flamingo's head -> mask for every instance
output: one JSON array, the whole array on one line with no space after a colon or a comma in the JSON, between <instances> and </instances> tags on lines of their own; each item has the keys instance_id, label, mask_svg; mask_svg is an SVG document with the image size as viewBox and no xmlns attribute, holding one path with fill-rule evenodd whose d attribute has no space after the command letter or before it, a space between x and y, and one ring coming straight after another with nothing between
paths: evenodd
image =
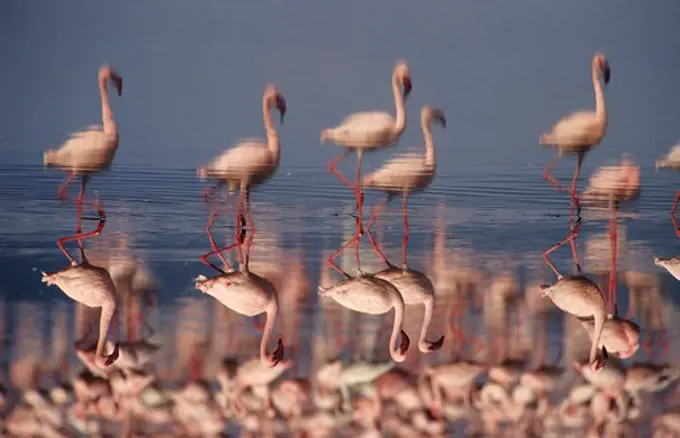
<instances>
[{"instance_id":1,"label":"flamingo's head","mask_svg":"<svg viewBox=\"0 0 680 438\"><path fill-rule=\"evenodd\" d=\"M211 289L216 279L212 278L207 278L206 276L202 275L198 275L195 279L194 281L194 285L196 289L200 290L201 292L206 293Z\"/></svg>"},{"instance_id":2,"label":"flamingo's head","mask_svg":"<svg viewBox=\"0 0 680 438\"><path fill-rule=\"evenodd\" d=\"M114 83L117 92L120 97L122 94L122 78L111 66L107 65L102 65L99 70L99 76L100 80L110 80Z\"/></svg>"},{"instance_id":3,"label":"flamingo's head","mask_svg":"<svg viewBox=\"0 0 680 438\"><path fill-rule=\"evenodd\" d=\"M421 119L425 119L429 122L431 121L436 122L446 129L446 119L444 113L440 110L427 105L424 105L421 110Z\"/></svg>"},{"instance_id":4,"label":"flamingo's head","mask_svg":"<svg viewBox=\"0 0 680 438\"><path fill-rule=\"evenodd\" d=\"M405 60L399 60L395 66L393 76L399 81L403 88L403 94L404 100L410 94L412 87L412 83L407 63Z\"/></svg>"},{"instance_id":5,"label":"flamingo's head","mask_svg":"<svg viewBox=\"0 0 680 438\"><path fill-rule=\"evenodd\" d=\"M608 61L605 56L603 52L599 52L594 55L593 61L593 65L599 69L603 76L604 84L606 85L609 83L611 75L611 70Z\"/></svg>"},{"instance_id":6,"label":"flamingo's head","mask_svg":"<svg viewBox=\"0 0 680 438\"><path fill-rule=\"evenodd\" d=\"M287 108L286 100L278 91L275 85L269 83L265 90L265 98L268 106L275 105L280 114L280 123L283 124L285 115Z\"/></svg>"}]
</instances>

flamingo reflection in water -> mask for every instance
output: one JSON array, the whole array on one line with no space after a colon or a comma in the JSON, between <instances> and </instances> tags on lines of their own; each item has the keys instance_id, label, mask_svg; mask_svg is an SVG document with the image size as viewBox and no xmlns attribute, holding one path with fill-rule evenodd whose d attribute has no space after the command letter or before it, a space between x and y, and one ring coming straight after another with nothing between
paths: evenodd
<instances>
[{"instance_id":1,"label":"flamingo reflection in water","mask_svg":"<svg viewBox=\"0 0 680 438\"><path fill-rule=\"evenodd\" d=\"M359 266L359 240L362 234L362 214L363 196L360 183L360 174L363 155L365 151L373 151L379 148L393 146L398 140L406 128L406 114L404 103L412 88L412 83L406 61L400 60L395 65L392 75L392 86L396 109L396 119L389 113L380 111L352 113L336 127L323 129L320 138L322 143L327 140L333 141L336 145L346 147L344 151L329 162L329 172L339 178L346 186L355 191L357 204L358 224L356 234L349 244L337 251L330 259L332 260L351 244L355 245L356 260ZM357 152L357 164L355 180L354 184L350 183L340 172L336 170L336 166L349 154L353 151ZM399 89L403 86L403 92Z\"/></svg>"},{"instance_id":2,"label":"flamingo reflection in water","mask_svg":"<svg viewBox=\"0 0 680 438\"><path fill-rule=\"evenodd\" d=\"M108 65L102 65L98 72L99 86L102 108L102 126L92 125L85 130L73 133L67 142L62 145L58 150L49 150L44 153L44 165L58 167L68 172L66 180L60 187L58 193L60 199L64 199L68 185L75 176L82 176L81 185L77 202L77 232L81 233L82 207L85 187L91 175L108 169L111 165L119 145L119 136L117 127L110 104L107 89L107 81L113 81L119 97L122 93L122 77ZM102 208L96 203L96 209Z\"/></svg>"},{"instance_id":3,"label":"flamingo reflection in water","mask_svg":"<svg viewBox=\"0 0 680 438\"><path fill-rule=\"evenodd\" d=\"M72 237L63 238L58 241L58 245L70 262L69 266L59 271L52 273L42 273L42 281L49 286L56 285L69 297L91 308L101 307L99 334L95 355L95 364L102 368L109 367L118 357L120 351L116 342L112 354L104 355L107 335L117 309L118 301L118 294L110 275L106 269L90 264L87 259L82 244L80 246L81 260L79 264L62 245L67 241L95 236L101 233L105 223L104 212L99 210L100 218L97 228L89 233L79 233Z\"/></svg>"},{"instance_id":4,"label":"flamingo reflection in water","mask_svg":"<svg viewBox=\"0 0 680 438\"><path fill-rule=\"evenodd\" d=\"M236 243L218 249L211 231L217 213L211 213L206 229L213 251L202 258L203 262L209 265L205 257L217 254L226 267L230 266L224 257L222 252L237 246L240 265L244 263L244 259L241 247L241 227L243 223L243 205L245 201L246 217L246 224L250 229L246 243L246 258L249 257L251 245L256 231L252 217L250 195L251 188L261 184L268 180L275 174L280 162L280 139L272 121L271 107L275 106L280 114L280 122L283 123L287 105L285 99L278 91L275 85L271 84L266 86L262 100L262 107L266 136L266 140L249 138L240 140L236 146L225 151L206 165L199 168L196 173L200 179L211 178L217 180L217 187L228 184L230 192L238 187L240 191L237 204L236 227ZM204 199L209 199L213 189L208 188L204 193Z\"/></svg>"},{"instance_id":5,"label":"flamingo reflection in water","mask_svg":"<svg viewBox=\"0 0 680 438\"><path fill-rule=\"evenodd\" d=\"M576 217L580 217L580 202L577 194L576 185L578 176L585 154L595 146L599 145L606 132L607 124L607 111L602 84L600 82L600 74L602 74L605 86L609 83L611 72L609 64L603 53L596 53L592 60L591 71L596 103L595 111L579 111L571 113L560 120L553 126L549 132L542 135L539 140L541 145L552 145L558 150L558 156L547 165L544 172L544 178L560 190L562 185L551 175L552 169L558 160L565 155L576 154L578 161L569 190L570 200L570 229L572 233L579 223L573 220L574 205L577 211ZM574 239L569 241L577 268L580 273L580 267Z\"/></svg>"}]
</instances>

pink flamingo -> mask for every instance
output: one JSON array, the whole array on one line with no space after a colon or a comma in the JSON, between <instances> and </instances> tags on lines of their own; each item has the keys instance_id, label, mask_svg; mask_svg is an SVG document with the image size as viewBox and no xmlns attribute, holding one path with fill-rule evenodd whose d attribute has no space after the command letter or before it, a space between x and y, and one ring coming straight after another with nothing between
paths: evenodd
<instances>
[{"instance_id":1,"label":"pink flamingo","mask_svg":"<svg viewBox=\"0 0 680 438\"><path fill-rule=\"evenodd\" d=\"M566 116L557 122L548 133L543 134L539 139L541 145L552 145L557 148L558 156L547 164L544 173L544 178L561 190L561 185L551 174L552 169L558 160L569 154L576 154L578 160L569 191L571 200L570 211L570 231L573 231L576 226L573 221L573 205L580 213L580 203L576 191L576 183L585 153L600 143L605 134L607 125L607 111L604 96L603 87L598 77L602 74L605 86L609 82L611 73L609 63L603 53L595 53L592 62L592 77L595 94L596 106L595 111L587 110L574 112ZM574 259L580 273L580 266L574 240L569 239Z\"/></svg>"},{"instance_id":2,"label":"pink flamingo","mask_svg":"<svg viewBox=\"0 0 680 438\"><path fill-rule=\"evenodd\" d=\"M110 104L106 85L108 80L113 82L120 97L122 93L122 77L107 65L102 65L98 71L99 85L102 107L102 126L92 125L85 130L73 133L69 139L57 150L49 150L44 153L44 165L58 167L68 172L66 180L60 187L58 193L61 200L65 199L65 192L73 177L78 176L82 177L77 206L78 212L77 232L81 233L82 204L86 184L91 175L108 169L113 161L119 142L118 130Z\"/></svg>"},{"instance_id":3,"label":"pink flamingo","mask_svg":"<svg viewBox=\"0 0 680 438\"><path fill-rule=\"evenodd\" d=\"M329 162L329 171L341 180L348 187L354 190L357 198L358 224L356 235L350 242L355 244L357 262L358 264L358 242L362 232L362 206L363 202L360 184L360 175L362 158L365 151L372 151L382 147L388 147L394 145L406 128L406 114L404 106L405 101L412 88L407 62L400 59L394 67L392 75L392 85L396 109L396 120L390 113L381 111L365 112L359 112L351 114L336 127L323 129L320 137L322 143L329 139L337 145L345 147L344 151ZM341 173L336 170L336 166L353 151L357 152L357 166L354 184L350 183ZM330 261L341 253L350 244L348 244L330 257ZM403 94L400 90L400 84L403 88Z\"/></svg>"},{"instance_id":4,"label":"pink flamingo","mask_svg":"<svg viewBox=\"0 0 680 438\"><path fill-rule=\"evenodd\" d=\"M230 192L239 187L240 191L237 207L237 220L236 243L219 249L216 244L211 231L217 213L212 213L206 229L213 251L203 256L201 261L211 266L206 257L217 254L226 267L230 266L221 252L237 246L240 264L245 263L241 249L241 226L243 219L242 208L245 199L247 224L251 229L246 244L246 257L249 257L250 250L256 229L252 217L250 198L250 189L265 182L273 176L278 168L280 161L280 139L271 117L271 107L275 106L279 110L281 125L283 123L287 105L285 100L274 84L266 85L262 101L263 116L267 140L250 138L241 140L233 147L225 151L214 159L208 164L199 168L197 172L200 179L211 178L217 180L218 187L228 183ZM206 199L212 190L208 189L203 193Z\"/></svg>"}]
</instances>

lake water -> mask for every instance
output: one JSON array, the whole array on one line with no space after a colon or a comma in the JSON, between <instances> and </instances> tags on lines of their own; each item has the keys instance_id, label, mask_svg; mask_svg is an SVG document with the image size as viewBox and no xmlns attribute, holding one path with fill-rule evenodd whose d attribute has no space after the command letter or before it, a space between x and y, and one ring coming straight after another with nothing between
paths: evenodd
<instances>
[{"instance_id":1,"label":"lake water","mask_svg":"<svg viewBox=\"0 0 680 438\"><path fill-rule=\"evenodd\" d=\"M388 77L396 59L408 60L414 88L407 102L408 128L396 147L365 156L365 172L376 168L394 153L423 148L417 113L424 103L444 110L448 129L436 130L437 174L430 188L409 198L409 266L425 273L434 282L437 298L431 336L446 335L445 348L425 357L415 347L423 310L407 311L406 329L413 341L405 367L415 371L420 364L445 362L454 355L450 320L465 279L471 278L480 301L491 307L493 290L507 277L518 281L509 297L508 345L549 362L560 355L566 365L589 345L585 332L570 329L562 313L550 312L546 339L514 319L526 290L555 278L542 261L542 252L567 234L569 200L543 180L543 167L555 154L538 146L538 137L569 110L594 107L589 65L595 51L604 50L612 68L612 80L605 92L609 113L608 136L585 158L579 189L598 166L618 162L622 153L630 153L641 168L642 195L622 210L619 231L619 310L625 315L632 297L638 301L630 319L641 325L643 338L664 329L670 346L665 362L678 364L677 280L653 264L653 257L680 254L669 211L680 182L676 171L655 171L653 162L680 139L676 121L680 108L677 18L680 6L670 0L653 6L632 2L572 2L567 6L531 0L488 4L442 1L398 2L205 2L197 5L181 2L108 4L101 2L30 3L10 0L0 4L0 202L0 359L6 384L11 385L10 369L30 357L47 370L68 362L61 372L71 375L80 369L70 347L94 316L40 281L40 271L56 271L68 263L54 242L75 232L75 204L59 202L56 192L65 175L42 167L42 152L63 143L69 133L102 120L95 73L102 62L109 62L124 76L124 95L111 97L121 140L112 171L93 177L87 191L102 201L108 218L103 234L88 241L91 258L124 253L153 278L155 307L126 301L119 324L122 339L142 337L142 319L153 328L153 339L162 346L154 371L164 380L180 383L188 378L196 345L204 345L202 376L211 379L223 357L256 358L259 339L250 319L236 315L192 287L197 274L212 275L199 256L211 250L204 230L210 209L200 196L205 184L196 178L196 169L240 138L263 135L260 109L263 86L273 81L289 103L285 124L280 128L282 159L275 177L252 193L253 211L257 227L250 269L274 282L283 304L278 328L296 365L286 376L307 376L322 362L339 354L346 362L359 359L388 360L389 316L360 315L318 298L316 287L340 281L324 260L354 234L354 194L327 172L327 162L340 149L318 144L320 130L338 123L350 111L393 108ZM585 208L578 246L587 275L606 277L609 267L608 214ZM390 261L399 261L403 229L399 199L374 227ZM492 331L483 316L492 312L472 305L463 320L470 333L486 339ZM233 209L227 208L214 233L222 242L233 236ZM568 244L550 257L565 274L574 270ZM369 273L383 268L362 238L362 268ZM554 175L561 181L569 180L576 160L563 159ZM356 273L351 250L340 258L344 270ZM364 215L382 196L367 189ZM356 160L351 156L341 169L350 176ZM650 361L642 347L633 360ZM527 307L532 319L540 309Z\"/></svg>"}]
</instances>

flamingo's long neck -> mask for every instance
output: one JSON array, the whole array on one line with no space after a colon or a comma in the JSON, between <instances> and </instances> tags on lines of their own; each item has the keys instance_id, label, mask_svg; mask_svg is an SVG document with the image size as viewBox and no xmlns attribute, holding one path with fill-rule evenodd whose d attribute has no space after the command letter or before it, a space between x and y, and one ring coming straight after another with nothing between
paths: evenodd
<instances>
[{"instance_id":1,"label":"flamingo's long neck","mask_svg":"<svg viewBox=\"0 0 680 438\"><path fill-rule=\"evenodd\" d=\"M404 99L401 92L397 75L395 74L392 78L392 84L396 110L396 122L394 127L396 136L400 136L404 131L406 127L406 115L404 105Z\"/></svg>"},{"instance_id":2,"label":"flamingo's long neck","mask_svg":"<svg viewBox=\"0 0 680 438\"><path fill-rule=\"evenodd\" d=\"M267 137L268 147L274 156L277 163L278 163L280 156L280 139L272 121L271 108L271 98L269 95L265 95L262 102L263 118Z\"/></svg>"},{"instance_id":3,"label":"flamingo's long neck","mask_svg":"<svg viewBox=\"0 0 680 438\"><path fill-rule=\"evenodd\" d=\"M265 311L266 315L266 320L260 345L260 361L272 364L272 355L267 353L266 349L273 330L274 324L278 314L278 303L276 298L272 297Z\"/></svg>"},{"instance_id":4,"label":"flamingo's long neck","mask_svg":"<svg viewBox=\"0 0 680 438\"><path fill-rule=\"evenodd\" d=\"M107 77L105 76L99 76L99 84L100 94L102 106L102 119L104 132L113 134L117 133L117 127L114 120L106 85Z\"/></svg>"},{"instance_id":5,"label":"flamingo's long neck","mask_svg":"<svg viewBox=\"0 0 680 438\"><path fill-rule=\"evenodd\" d=\"M418 341L419 350L423 353L430 353L429 344L426 340L427 333L428 333L431 322L433 311L434 299L430 297L424 301L424 306L425 310L424 317L421 328L419 342Z\"/></svg>"},{"instance_id":6,"label":"flamingo's long neck","mask_svg":"<svg viewBox=\"0 0 680 438\"><path fill-rule=\"evenodd\" d=\"M402 362L405 360L406 356L400 352L399 344L398 346L397 343L403 320L404 308L404 301L398 293L393 298L393 303L395 312L392 332L390 338L390 355L395 362Z\"/></svg>"},{"instance_id":7,"label":"flamingo's long neck","mask_svg":"<svg viewBox=\"0 0 680 438\"><path fill-rule=\"evenodd\" d=\"M425 143L425 161L426 165L433 167L436 165L436 159L434 143L431 131L430 123L431 118L424 114L421 118L421 127L423 132Z\"/></svg>"},{"instance_id":8,"label":"flamingo's long neck","mask_svg":"<svg viewBox=\"0 0 680 438\"><path fill-rule=\"evenodd\" d=\"M599 72L597 66L593 66L592 73L592 77L594 89L596 105L596 113L603 126L603 128L606 127L607 121L607 112L606 105L604 97L604 93L602 84L599 79Z\"/></svg>"}]
</instances>

